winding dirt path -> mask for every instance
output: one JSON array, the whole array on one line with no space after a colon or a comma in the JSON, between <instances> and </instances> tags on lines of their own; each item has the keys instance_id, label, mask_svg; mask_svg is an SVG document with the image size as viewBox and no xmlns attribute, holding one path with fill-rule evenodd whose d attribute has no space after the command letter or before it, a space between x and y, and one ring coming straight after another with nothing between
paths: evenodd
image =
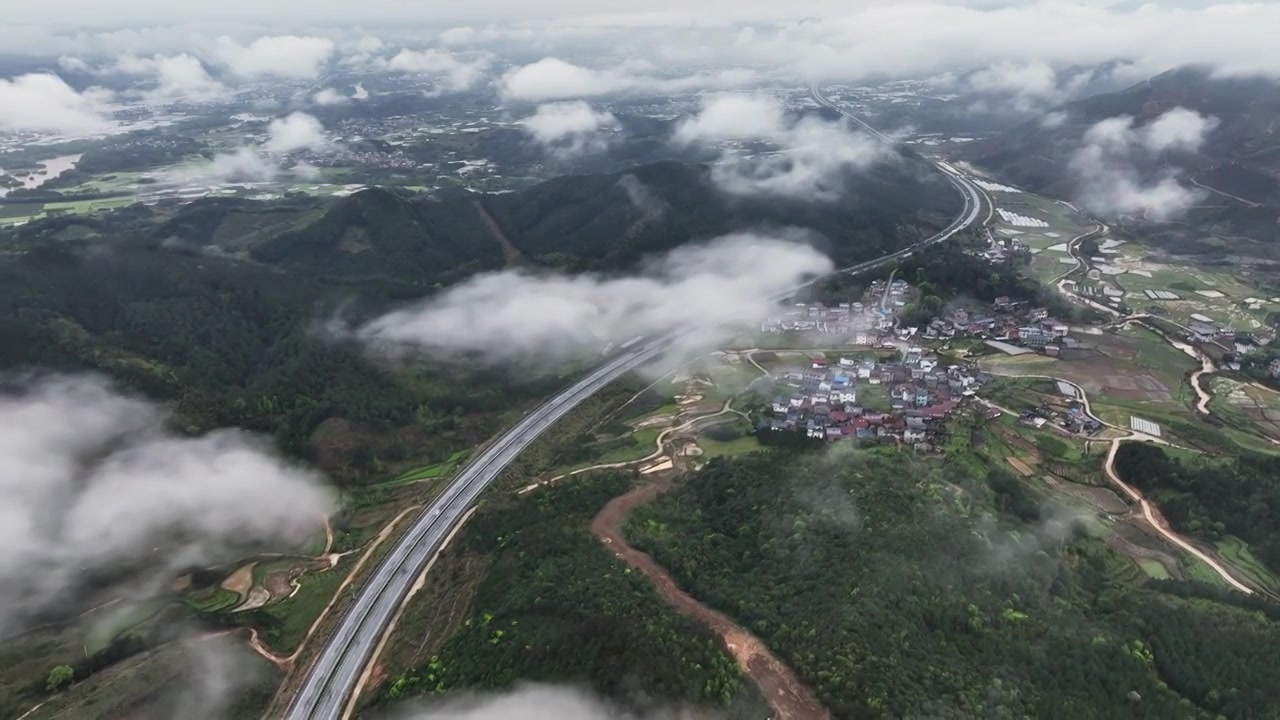
<instances>
[{"instance_id":1,"label":"winding dirt path","mask_svg":"<svg viewBox=\"0 0 1280 720\"><path fill-rule=\"evenodd\" d=\"M407 515L420 509L421 505L413 505L404 509L382 528L377 537L372 541L341 583L331 596L329 601L313 622L293 652L287 656L281 656L274 653L263 644L255 628L249 628L250 633L249 644L254 651L287 672L292 669L294 663L304 650L311 639L327 618L344 591L353 581L375 552ZM330 534L330 550L332 541ZM282 690L286 684L281 684Z\"/></svg>"},{"instance_id":2,"label":"winding dirt path","mask_svg":"<svg viewBox=\"0 0 1280 720\"><path fill-rule=\"evenodd\" d=\"M672 478L668 476L637 488L612 500L596 515L591 524L592 532L625 563L650 579L663 599L681 613L705 624L720 637L740 668L760 689L777 720L798 720L827 719L831 716L789 668L770 652L760 639L742 629L727 616L708 607L680 589L672 577L648 555L630 546L621 529L632 509L651 500L671 486Z\"/></svg>"},{"instance_id":3,"label":"winding dirt path","mask_svg":"<svg viewBox=\"0 0 1280 720\"><path fill-rule=\"evenodd\" d=\"M1133 435L1113 439L1104 468L1108 479L1139 505L1144 518L1164 539L1202 561L1212 569L1230 585L1237 590L1246 594L1254 594L1254 590L1238 580L1227 571L1225 567L1216 560L1192 545L1171 530L1163 516L1143 496L1140 492L1123 481L1115 471L1115 458L1121 444L1126 441L1138 439L1143 436Z\"/></svg>"},{"instance_id":4,"label":"winding dirt path","mask_svg":"<svg viewBox=\"0 0 1280 720\"><path fill-rule=\"evenodd\" d=\"M542 481L527 486L518 490L517 494L525 494L563 479L596 470L627 467L657 460L665 454L664 446L667 438L673 433L685 430L701 422L728 414L736 414L747 417L743 412L731 408L732 399L726 401L723 407L717 412L693 418L678 426L668 428L658 435L655 441L656 447L655 451L644 457L634 460L600 464L585 467Z\"/></svg>"},{"instance_id":5,"label":"winding dirt path","mask_svg":"<svg viewBox=\"0 0 1280 720\"><path fill-rule=\"evenodd\" d=\"M1115 458L1121 443L1128 441L1140 441L1180 447L1163 439L1135 431L1130 431L1125 435L1113 439L1104 465L1104 471L1109 480L1138 506L1145 521L1168 542L1192 555L1206 564L1235 589L1248 594L1253 594L1254 590L1238 580L1217 560L1195 547L1173 531L1157 507L1148 502L1140 492L1123 481L1114 470ZM1029 377L1054 380L1068 383L1075 387L1085 407L1085 414L1112 429L1122 429L1117 426L1106 423L1094 415L1088 401L1087 393L1077 384L1049 376L1031 375L1008 375L1015 377ZM981 400L994 408L986 399Z\"/></svg>"}]
</instances>

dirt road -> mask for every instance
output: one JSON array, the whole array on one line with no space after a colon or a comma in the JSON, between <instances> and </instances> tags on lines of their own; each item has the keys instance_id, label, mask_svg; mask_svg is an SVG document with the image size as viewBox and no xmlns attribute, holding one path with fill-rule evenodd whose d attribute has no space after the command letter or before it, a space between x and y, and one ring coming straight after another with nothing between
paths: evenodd
<instances>
[{"instance_id":1,"label":"dirt road","mask_svg":"<svg viewBox=\"0 0 1280 720\"><path fill-rule=\"evenodd\" d=\"M1122 442L1138 439L1136 434L1113 440L1104 467L1105 472L1111 482L1121 489L1129 498L1138 503L1144 518L1163 538L1205 563L1234 588L1246 594L1254 594L1253 590L1232 576L1219 562L1193 546L1171 530L1167 522L1137 490L1123 481L1115 471L1115 457Z\"/></svg>"},{"instance_id":2,"label":"dirt road","mask_svg":"<svg viewBox=\"0 0 1280 720\"><path fill-rule=\"evenodd\" d=\"M728 617L704 605L680 589L670 575L648 555L630 546L621 529L631 509L651 500L670 486L671 478L664 478L635 489L610 501L591 522L592 531L628 566L641 572L652 581L662 598L680 612L705 624L720 636L741 669L760 689L778 720L806 720L832 717L786 665L776 658L760 640L738 626Z\"/></svg>"},{"instance_id":3,"label":"dirt road","mask_svg":"<svg viewBox=\"0 0 1280 720\"><path fill-rule=\"evenodd\" d=\"M745 414L731 407L732 399L728 399L719 411L709 414L696 417L678 426L668 428L658 435L655 442L656 446L655 451L644 457L634 460L600 464L585 467L542 481L531 484L517 491L517 494L523 495L568 477L603 469L613 469L633 466L653 461L662 457L666 451L664 447L667 437L671 434L685 430L704 421L728 414L736 414L746 418Z\"/></svg>"}]
</instances>

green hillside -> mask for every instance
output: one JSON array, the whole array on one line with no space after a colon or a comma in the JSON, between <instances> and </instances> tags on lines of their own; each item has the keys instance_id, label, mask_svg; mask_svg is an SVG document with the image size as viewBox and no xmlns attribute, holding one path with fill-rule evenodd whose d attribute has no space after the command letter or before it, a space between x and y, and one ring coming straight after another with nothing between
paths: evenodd
<instances>
[{"instance_id":1,"label":"green hillside","mask_svg":"<svg viewBox=\"0 0 1280 720\"><path fill-rule=\"evenodd\" d=\"M99 370L148 395L172 402L182 426L194 430L233 425L273 435L288 452L318 464L343 484L368 482L409 463L436 464L492 435L516 413L563 382L423 363L385 369L316 329L339 311L369 315L423 296L474 272L502 267L506 262L571 269L622 270L647 254L732 231L801 224L827 234L832 254L844 260L871 257L945 224L959 202L949 187L904 163L852 187L848 202L831 205L740 203L718 196L699 165L660 164L635 169L634 173L667 207L659 216L634 207L615 175L565 177L516 193L437 201L375 188L341 199L290 198L267 202L223 198L155 208L138 206L103 215L49 219L0 233L0 369ZM507 238L505 248L484 211Z\"/></svg>"}]
</instances>

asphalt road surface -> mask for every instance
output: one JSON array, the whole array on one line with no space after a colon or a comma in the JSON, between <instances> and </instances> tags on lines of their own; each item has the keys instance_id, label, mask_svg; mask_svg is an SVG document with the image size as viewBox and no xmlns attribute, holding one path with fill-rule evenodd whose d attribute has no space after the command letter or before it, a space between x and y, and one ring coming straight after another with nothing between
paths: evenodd
<instances>
[{"instance_id":1,"label":"asphalt road surface","mask_svg":"<svg viewBox=\"0 0 1280 720\"><path fill-rule=\"evenodd\" d=\"M526 416L462 468L448 488L420 514L359 589L357 597L327 641L295 695L287 714L289 720L337 720L341 715L387 625L422 570L441 547L454 527L507 465L559 419L610 382L660 356L673 337L645 340L612 358ZM954 167L937 161L936 166L964 197L964 210L945 230L917 244L888 255L837 271L841 273L862 273L946 240L978 221L985 211L988 220L994 209L985 193ZM870 133L888 143L895 142L828 101L815 87L812 94L818 103L841 112ZM779 301L823 278L818 278L778 296Z\"/></svg>"}]
</instances>

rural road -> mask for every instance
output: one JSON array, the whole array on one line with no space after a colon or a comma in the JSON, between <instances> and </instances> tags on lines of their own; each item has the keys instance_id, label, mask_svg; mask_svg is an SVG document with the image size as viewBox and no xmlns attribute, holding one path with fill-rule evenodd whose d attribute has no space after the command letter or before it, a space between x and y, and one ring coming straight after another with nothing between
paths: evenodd
<instances>
[{"instance_id":1,"label":"rural road","mask_svg":"<svg viewBox=\"0 0 1280 720\"><path fill-rule=\"evenodd\" d=\"M1145 439L1145 436L1133 435L1113 439L1104 468L1108 478L1139 506L1145 519L1163 538L1205 563L1234 588L1246 594L1254 594L1253 590L1233 577L1221 564L1186 541L1167 527L1167 521L1152 510L1152 506L1137 490L1126 483L1119 477L1114 468L1115 458L1121 444L1127 440Z\"/></svg>"},{"instance_id":2,"label":"rural road","mask_svg":"<svg viewBox=\"0 0 1280 720\"><path fill-rule=\"evenodd\" d=\"M668 436L674 433L688 429L702 422L729 414L747 415L731 408L732 399L728 399L721 409L713 413L692 418L680 425L671 427L664 430L655 438L656 447L655 451L644 457L633 460L599 464L577 469L541 482L533 483L516 492L523 495L568 477L603 469L611 469L627 467L653 461L663 456L665 442Z\"/></svg>"},{"instance_id":3,"label":"rural road","mask_svg":"<svg viewBox=\"0 0 1280 720\"><path fill-rule=\"evenodd\" d=\"M1104 471L1110 481L1124 492L1130 499L1138 504L1145 519L1166 540L1204 562L1234 588L1250 595L1254 591L1234 578L1221 564L1193 546L1169 528L1167 522L1139 491L1126 483L1119 477L1114 468L1115 457L1121 444L1126 441L1141 441L1159 444L1173 445L1161 438L1131 430L1128 435L1113 440L1104 465ZM1107 427L1118 430L1124 429L1105 422L1093 414L1087 394L1082 387L1069 381L1049 376L987 373L1000 376L1049 380L1066 383L1075 388L1084 407L1086 415ZM980 398L984 404L1011 414L1013 412Z\"/></svg>"},{"instance_id":4,"label":"rural road","mask_svg":"<svg viewBox=\"0 0 1280 720\"><path fill-rule=\"evenodd\" d=\"M368 577L312 665L293 698L285 716L290 720L338 720L348 708L352 693L391 620L425 566L435 557L457 524L501 471L553 424L607 384L657 358L679 334L699 331L689 326L670 336L644 341L615 356L527 415L473 458L455 476L451 484L416 518L412 526L400 537ZM985 209L987 221L995 210L985 192L960 171L942 162L935 162L935 166L964 197L963 210L948 227L933 236L902 250L837 271L832 275L859 273L878 268L948 239L979 221ZM876 136L893 145L894 142L827 101L814 86L812 90L816 102L842 112ZM780 301L822 279L817 278L773 298Z\"/></svg>"}]
</instances>

